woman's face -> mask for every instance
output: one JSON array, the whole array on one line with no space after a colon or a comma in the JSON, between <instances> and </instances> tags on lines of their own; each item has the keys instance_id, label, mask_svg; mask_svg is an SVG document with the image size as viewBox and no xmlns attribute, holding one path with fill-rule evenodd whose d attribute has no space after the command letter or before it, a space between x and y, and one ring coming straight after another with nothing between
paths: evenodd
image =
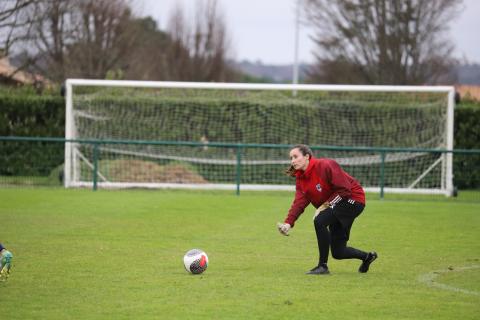
<instances>
[{"instance_id":1,"label":"woman's face","mask_svg":"<svg viewBox=\"0 0 480 320\"><path fill-rule=\"evenodd\" d=\"M291 165L292 165L294 169L299 170L305 171L307 169L309 162L309 155L304 156L301 151L297 148L295 148L290 151L290 155Z\"/></svg>"}]
</instances>

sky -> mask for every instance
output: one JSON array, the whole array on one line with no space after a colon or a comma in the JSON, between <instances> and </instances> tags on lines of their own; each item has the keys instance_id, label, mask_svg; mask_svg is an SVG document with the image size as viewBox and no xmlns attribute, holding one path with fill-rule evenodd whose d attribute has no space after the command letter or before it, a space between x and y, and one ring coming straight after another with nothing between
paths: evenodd
<instances>
[{"instance_id":1,"label":"sky","mask_svg":"<svg viewBox=\"0 0 480 320\"><path fill-rule=\"evenodd\" d=\"M248 60L252 62L260 61L265 64L293 64L295 55L295 10L297 0L217 0L218 6L225 18L227 31L231 40L231 57L237 61ZM454 55L463 61L480 63L480 0L464 0L463 10L451 24L450 36L456 48ZM140 15L153 17L158 23L160 29L165 30L167 25L168 18L174 7L179 4L184 8L187 14L191 17L195 7L195 3L203 0L135 0L134 5L136 10ZM311 63L315 61L312 52L316 48L310 38L313 34L312 29L304 26L300 26L299 31L298 61L304 63Z\"/></svg>"}]
</instances>

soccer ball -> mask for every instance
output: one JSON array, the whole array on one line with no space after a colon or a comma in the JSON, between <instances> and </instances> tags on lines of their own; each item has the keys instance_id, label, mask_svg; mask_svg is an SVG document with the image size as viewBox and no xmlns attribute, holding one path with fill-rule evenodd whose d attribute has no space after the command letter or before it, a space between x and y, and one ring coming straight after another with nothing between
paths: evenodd
<instances>
[{"instance_id":1,"label":"soccer ball","mask_svg":"<svg viewBox=\"0 0 480 320\"><path fill-rule=\"evenodd\" d=\"M193 249L191 250L190 250L185 254L183 258L184 266L187 272L194 274L200 274L204 272L207 268L208 264L208 257L206 253L202 250L198 249Z\"/></svg>"}]
</instances>

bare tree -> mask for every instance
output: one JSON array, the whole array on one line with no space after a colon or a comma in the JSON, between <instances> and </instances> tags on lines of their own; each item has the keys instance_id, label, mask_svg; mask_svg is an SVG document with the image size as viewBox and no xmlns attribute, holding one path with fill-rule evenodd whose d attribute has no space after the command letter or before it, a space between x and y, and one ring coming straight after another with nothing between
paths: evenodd
<instances>
[{"instance_id":1,"label":"bare tree","mask_svg":"<svg viewBox=\"0 0 480 320\"><path fill-rule=\"evenodd\" d=\"M67 45L74 42L74 30L75 22L78 21L78 15L74 10L74 1L70 0L45 0L36 2L36 10L43 18L37 21L35 25L34 36L32 42L35 48L33 54L39 58L39 62L35 65L38 70L52 80L63 80L65 76L67 68L67 60L66 56L67 52Z\"/></svg>"},{"instance_id":2,"label":"bare tree","mask_svg":"<svg viewBox=\"0 0 480 320\"><path fill-rule=\"evenodd\" d=\"M317 31L313 38L317 45L316 64L310 75L310 81L317 82L342 83L391 84L421 84L438 82L447 73L453 61L452 54L453 46L444 36L450 22L455 16L463 0L339 0L334 2L326 0L305 0L305 10L308 21Z\"/></svg>"},{"instance_id":3,"label":"bare tree","mask_svg":"<svg viewBox=\"0 0 480 320\"><path fill-rule=\"evenodd\" d=\"M11 80L18 74L29 67L34 62L25 53L29 41L31 37L31 32L34 21L39 18L35 14L35 4L37 0L0 0L0 59L6 59L7 64L10 69L8 74L3 73L3 77ZM23 53L26 58L22 60L20 64L13 66L8 64L10 56L16 54Z\"/></svg>"},{"instance_id":4,"label":"bare tree","mask_svg":"<svg viewBox=\"0 0 480 320\"><path fill-rule=\"evenodd\" d=\"M169 21L168 33L169 33L172 41L167 49L166 56L166 62L168 66L169 79L173 80L191 80L190 42L191 37L188 25L183 8L178 5L171 14Z\"/></svg>"},{"instance_id":5,"label":"bare tree","mask_svg":"<svg viewBox=\"0 0 480 320\"><path fill-rule=\"evenodd\" d=\"M37 10L45 17L36 24L35 45L38 51L38 55L42 57L37 66L44 74L55 80L60 81L68 77L105 78L108 72L119 67L118 63L127 53L135 36L128 27L132 16L127 0L40 0L37 4Z\"/></svg>"},{"instance_id":6,"label":"bare tree","mask_svg":"<svg viewBox=\"0 0 480 320\"><path fill-rule=\"evenodd\" d=\"M96 78L105 78L108 71L116 69L120 67L118 63L128 52L135 36L129 29L130 21L132 17L130 9L127 3L123 0L89 0L81 2L79 8L81 16L81 22L77 27L76 40L74 44L69 47L70 71L72 76L86 76Z\"/></svg>"},{"instance_id":7,"label":"bare tree","mask_svg":"<svg viewBox=\"0 0 480 320\"><path fill-rule=\"evenodd\" d=\"M181 8L175 11L171 18L170 33L158 30L153 18L138 18L133 15L130 8L131 0L0 0L0 32L3 21L10 28L1 39L9 43L13 43L13 35L29 35L22 37L27 44L29 61L34 61L34 70L57 83L69 77L102 78L111 77L148 80L229 81L238 75L227 63L228 41L225 23L218 9L216 0L208 0L196 8L194 23L186 19Z\"/></svg>"},{"instance_id":8,"label":"bare tree","mask_svg":"<svg viewBox=\"0 0 480 320\"><path fill-rule=\"evenodd\" d=\"M29 36L33 20L33 15L31 14L31 10L37 0L2 0L0 3L0 48L2 49L5 56L9 55L13 46L18 43L27 40Z\"/></svg>"},{"instance_id":9,"label":"bare tree","mask_svg":"<svg viewBox=\"0 0 480 320\"><path fill-rule=\"evenodd\" d=\"M177 7L170 19L169 32L172 38L172 43L167 58L175 68L171 74L178 80L203 81L230 81L236 77L236 73L229 66L227 61L229 52L229 38L225 22L223 16L219 11L216 0L209 0L205 2L199 2L195 12L195 19L193 25L187 22L183 11L181 7Z\"/></svg>"}]
</instances>

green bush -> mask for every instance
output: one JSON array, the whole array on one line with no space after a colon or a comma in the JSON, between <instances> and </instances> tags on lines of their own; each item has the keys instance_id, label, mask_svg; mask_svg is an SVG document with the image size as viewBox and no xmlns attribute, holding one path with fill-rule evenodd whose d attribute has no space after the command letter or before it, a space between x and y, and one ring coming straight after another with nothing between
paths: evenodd
<instances>
[{"instance_id":1,"label":"green bush","mask_svg":"<svg viewBox=\"0 0 480 320\"><path fill-rule=\"evenodd\" d=\"M480 102L469 101L463 102L456 106L455 116L454 145L455 149L480 149ZM480 155L469 155L457 154L453 157L454 161L454 184L460 189L476 189L480 188Z\"/></svg>"},{"instance_id":2,"label":"green bush","mask_svg":"<svg viewBox=\"0 0 480 320\"><path fill-rule=\"evenodd\" d=\"M119 135L135 141L139 136L143 140L168 140L199 141L199 135L206 134L211 142L216 141L238 143L257 143L288 144L309 141L310 136L319 136L318 130L336 131L335 127L325 127L336 124L331 114L321 113L325 124L320 126L314 121L323 110L311 107L311 101L294 101L287 97L260 97L251 101L222 98L216 99L209 98L199 99L170 97L161 101L155 97L139 98L107 96L101 98L106 105L115 106L115 112L127 117L134 118L140 107L145 115L145 107L157 118L160 114L162 120L146 121L136 128L144 131L124 133L125 124L121 118L106 122L92 122L85 118L80 118L81 126L92 132L119 132ZM9 90L0 89L0 136L57 137L64 137L65 117L65 99L58 95L36 95L31 89ZM64 145L60 143L30 142L0 142L0 175L12 176L19 175L48 175L62 164L64 159ZM456 106L455 113L455 149L480 149L480 102L466 101ZM480 188L480 156L469 156L455 155L454 160L455 185L462 188ZM340 112L348 108L351 115L364 118L365 127L358 130L371 130L369 111L355 112L363 102L356 101L347 105L343 102L331 102L335 99L328 99L324 108L330 105ZM427 108L421 110L414 108L395 114L396 106L389 106L389 112L384 116L397 118L400 114L404 122L414 121L415 117L436 117L435 111ZM379 146L404 146L397 141L385 141L381 136L379 141L370 142ZM370 108L376 115L385 108L380 102ZM255 158L265 151L260 149L244 150ZM84 107L81 100L76 102L78 107L92 108L91 104L86 99ZM355 145L357 136L346 137L348 145ZM244 167L242 182L250 176L248 169ZM265 168L260 175L267 177L271 168ZM211 172L210 167L199 168L200 173ZM288 130L296 125L302 129L295 132ZM161 133L157 130L158 121L161 121L162 128ZM257 130L245 130L245 126L254 126ZM400 141L408 145L415 144L415 141ZM225 121L225 115L231 115L231 121ZM273 126L278 129L273 132L266 129ZM178 125L178 118L184 119L181 126ZM235 176L234 168L230 168L231 176ZM414 136L410 139L422 138Z\"/></svg>"},{"instance_id":3,"label":"green bush","mask_svg":"<svg viewBox=\"0 0 480 320\"><path fill-rule=\"evenodd\" d=\"M64 137L65 115L65 100L60 96L49 96L27 95L9 94L0 90L0 135L5 136L19 136L42 137Z\"/></svg>"},{"instance_id":4,"label":"green bush","mask_svg":"<svg viewBox=\"0 0 480 320\"><path fill-rule=\"evenodd\" d=\"M64 137L65 115L65 102L61 96L38 96L24 89L17 91L0 90L0 136L45 137ZM52 169L63 163L64 159L64 145L60 143L32 142L5 142L0 142L0 175L6 176L29 175L35 176L39 175L47 176Z\"/></svg>"}]
</instances>

